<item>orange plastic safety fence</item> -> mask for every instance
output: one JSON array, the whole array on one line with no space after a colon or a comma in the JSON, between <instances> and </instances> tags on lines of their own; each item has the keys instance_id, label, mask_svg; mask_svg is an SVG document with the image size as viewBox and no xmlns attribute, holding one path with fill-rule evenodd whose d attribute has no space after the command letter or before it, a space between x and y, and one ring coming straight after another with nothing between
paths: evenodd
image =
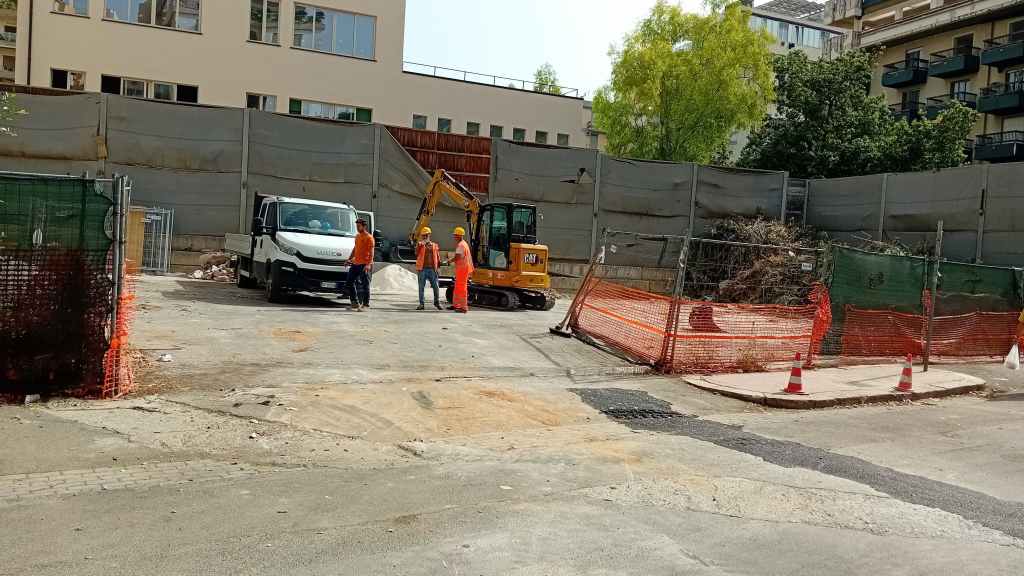
<instances>
[{"instance_id":1,"label":"orange plastic safety fence","mask_svg":"<svg viewBox=\"0 0 1024 576\"><path fill-rule=\"evenodd\" d=\"M577 308L571 326L574 331L584 334L637 360L654 365L660 361L666 334L666 327L669 314L671 298L628 287L608 281L594 278L582 288L584 295L577 303Z\"/></svg>"},{"instance_id":2,"label":"orange plastic safety fence","mask_svg":"<svg viewBox=\"0 0 1024 576\"><path fill-rule=\"evenodd\" d=\"M927 335L927 318L923 315L895 312L887 310L868 310L847 306L845 310L845 321L842 334L842 356L900 357L909 353L918 356L923 354ZM973 312L961 315L934 317L931 356L965 357L1004 356L1015 342L1018 312Z\"/></svg>"},{"instance_id":3,"label":"orange plastic safety fence","mask_svg":"<svg viewBox=\"0 0 1024 576\"><path fill-rule=\"evenodd\" d=\"M798 352L808 354L817 351L831 319L827 294L824 290L813 291L815 303L803 306L724 304L678 299L674 306L671 298L627 287L607 280L593 279L584 288L571 322L573 330L630 357L669 372L706 372L762 370L777 362L790 362ZM670 326L669 318L673 312L678 316Z\"/></svg>"},{"instance_id":4,"label":"orange plastic safety fence","mask_svg":"<svg viewBox=\"0 0 1024 576\"><path fill-rule=\"evenodd\" d=\"M120 397L130 392L134 387L134 373L132 363L132 357L128 348L129 328L135 312L134 302L135 298L134 278L126 277L122 292L118 302L117 313L117 320L113 330L109 348L104 356L104 379L100 397L107 399Z\"/></svg>"}]
</instances>

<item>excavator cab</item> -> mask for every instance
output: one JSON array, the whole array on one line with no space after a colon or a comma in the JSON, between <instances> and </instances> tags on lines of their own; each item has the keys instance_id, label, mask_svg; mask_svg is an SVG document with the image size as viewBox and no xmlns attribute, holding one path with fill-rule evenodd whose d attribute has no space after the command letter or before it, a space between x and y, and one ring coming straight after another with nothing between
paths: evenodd
<instances>
[{"instance_id":1,"label":"excavator cab","mask_svg":"<svg viewBox=\"0 0 1024 576\"><path fill-rule=\"evenodd\" d=\"M536 206L512 203L496 203L482 206L472 241L474 253L474 260L477 267L494 270L509 270L513 245L537 245L536 219Z\"/></svg>"}]
</instances>

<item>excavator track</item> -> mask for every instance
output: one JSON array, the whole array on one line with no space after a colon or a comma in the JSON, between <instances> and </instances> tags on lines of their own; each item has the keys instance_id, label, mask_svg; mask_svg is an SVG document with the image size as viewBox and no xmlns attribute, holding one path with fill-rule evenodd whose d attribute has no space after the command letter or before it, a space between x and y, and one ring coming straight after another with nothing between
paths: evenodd
<instances>
[{"instance_id":1,"label":"excavator track","mask_svg":"<svg viewBox=\"0 0 1024 576\"><path fill-rule=\"evenodd\" d=\"M494 309L511 311L520 308L520 297L515 290L475 285L470 285L469 294L470 304Z\"/></svg>"}]
</instances>

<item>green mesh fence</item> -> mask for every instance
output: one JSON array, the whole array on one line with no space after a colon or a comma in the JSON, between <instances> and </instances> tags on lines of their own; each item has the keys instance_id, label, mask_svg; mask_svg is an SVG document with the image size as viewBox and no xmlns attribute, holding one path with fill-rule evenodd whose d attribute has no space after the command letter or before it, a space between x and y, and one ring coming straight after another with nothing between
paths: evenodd
<instances>
[{"instance_id":1,"label":"green mesh fence","mask_svg":"<svg viewBox=\"0 0 1024 576\"><path fill-rule=\"evenodd\" d=\"M112 242L106 231L112 204L110 197L102 193L96 182L88 179L0 175L0 397L17 397L24 394L83 391L88 394L102 386L104 355L111 309L110 248Z\"/></svg>"},{"instance_id":2,"label":"green mesh fence","mask_svg":"<svg viewBox=\"0 0 1024 576\"><path fill-rule=\"evenodd\" d=\"M926 313L923 297L926 290L930 289L931 274L933 263L922 257L880 254L847 247L831 246L829 253L831 264L830 285L833 319L832 328L824 344L824 354L838 354L845 325L847 305L863 310L883 310L921 315ZM1020 269L994 267L942 261L937 293L936 316L951 316L976 312L1007 312L1021 309L1024 275Z\"/></svg>"}]
</instances>

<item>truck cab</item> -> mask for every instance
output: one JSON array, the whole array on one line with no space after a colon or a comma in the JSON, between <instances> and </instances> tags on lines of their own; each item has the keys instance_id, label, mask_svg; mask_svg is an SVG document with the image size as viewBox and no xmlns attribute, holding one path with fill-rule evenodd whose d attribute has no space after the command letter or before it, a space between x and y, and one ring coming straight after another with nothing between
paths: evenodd
<instances>
[{"instance_id":1,"label":"truck cab","mask_svg":"<svg viewBox=\"0 0 1024 576\"><path fill-rule=\"evenodd\" d=\"M355 247L357 210L348 204L278 196L263 196L255 211L249 236L227 234L226 245L227 250L238 255L238 284L244 287L264 286L269 301L278 302L289 292L321 292L346 294L348 267L345 263Z\"/></svg>"}]
</instances>

